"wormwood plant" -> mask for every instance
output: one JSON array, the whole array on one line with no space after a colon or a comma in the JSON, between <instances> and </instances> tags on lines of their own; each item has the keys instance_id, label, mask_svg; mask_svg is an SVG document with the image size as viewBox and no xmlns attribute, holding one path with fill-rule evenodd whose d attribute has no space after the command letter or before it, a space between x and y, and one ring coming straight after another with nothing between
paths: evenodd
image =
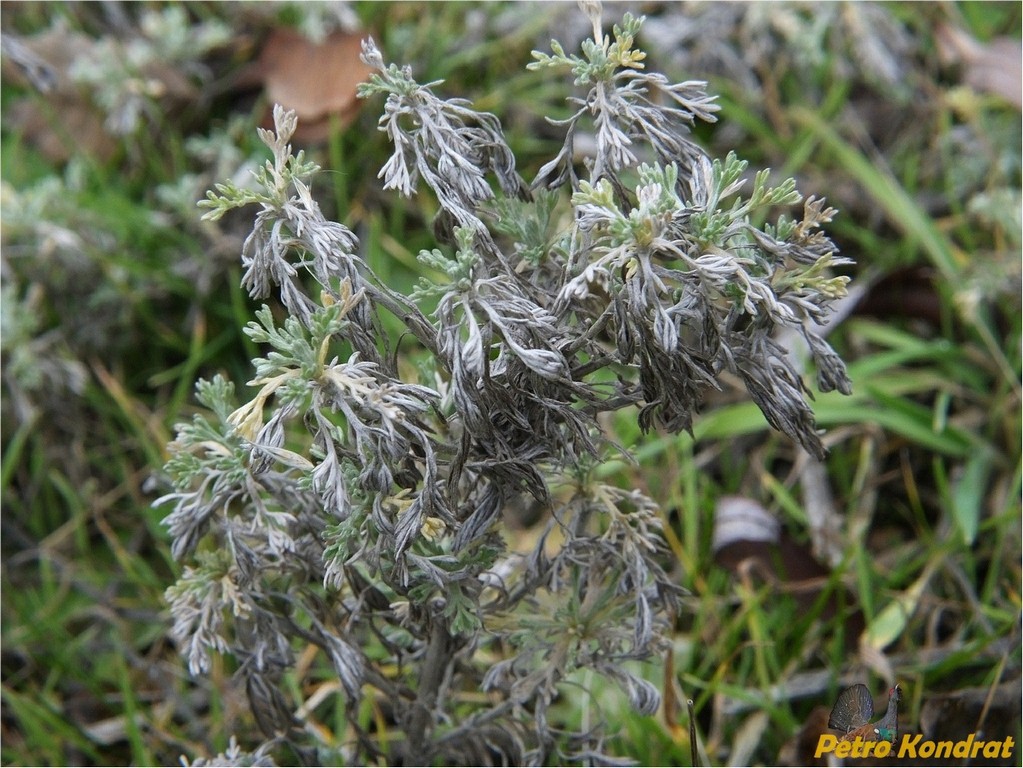
<instances>
[{"instance_id":1,"label":"wormwood plant","mask_svg":"<svg viewBox=\"0 0 1023 768\"><path fill-rule=\"evenodd\" d=\"M249 203L260 207L242 252L243 284L253 298L279 297L284 317L263 306L245 332L268 352L254 361L256 394L239 406L231 383L220 377L197 383L198 400L212 413L180 426L166 469L176 488L156 503L173 507L165 520L184 573L168 591L177 638L193 675L210 671L213 653L234 656L254 717L269 741L247 757L235 746L225 760L266 762L273 743L288 743L301 759L394 764L583 763L607 759L599 710L577 731L548 716L555 697L599 676L618 684L638 712L654 713L659 691L625 663L645 659L664 646L677 608L678 581L669 574L658 508L640 492L604 484L595 470L617 448L598 427L598 414L635 406L643 429L689 430L702 395L726 371L742 381L771 424L819 457L823 453L803 383L772 338L779 327L800 328L809 344L822 390L850 391L844 368L835 352L808 328L844 290L846 278L829 276L835 248L819 229L835 212L811 197L799 217L757 227L753 218L801 202L792 179L771 187L766 170L746 180L746 164L733 155L713 161L689 138L694 120L714 120L715 105L700 82L673 83L643 68L644 53L633 45L643 20L629 16L604 37L597 5L587 5L595 35L573 56L555 42L528 67L570 72L582 95L568 99L578 110L563 122L564 146L529 185L521 179L498 120L415 80L410 68L387 64L371 39L362 56L377 71L359 91L363 98L385 97L380 127L395 149L380 173L385 188L410 197L425 183L439 202L436 249L418 254L430 278L408 297L381 283L363 260L355 234L323 216L309 185L318 168L290 147L296 117L277 107L274 132L259 131L274 157L257 173L258 192L222 184L203 201L209 220ZM330 738L300 722L284 676L306 646L319 647L336 675L344 726ZM547 513L532 551L511 552L502 536L502 511L526 498L537 501ZM429 359L417 383L399 375L398 357L417 346ZM593 130L597 152L577 163L576 136ZM388 312L405 326L401 339L387 338L381 320Z\"/></svg>"}]
</instances>

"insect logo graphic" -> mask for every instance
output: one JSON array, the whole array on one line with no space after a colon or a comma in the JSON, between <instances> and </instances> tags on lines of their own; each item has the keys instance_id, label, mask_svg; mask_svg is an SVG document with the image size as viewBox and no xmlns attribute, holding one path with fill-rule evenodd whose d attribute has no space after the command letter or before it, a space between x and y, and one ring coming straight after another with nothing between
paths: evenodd
<instances>
[{"instance_id":1,"label":"insect logo graphic","mask_svg":"<svg viewBox=\"0 0 1023 768\"><path fill-rule=\"evenodd\" d=\"M829 727L842 733L840 741L854 741L858 738L863 741L885 741L893 743L898 739L898 706L902 695L900 686L896 685L890 689L887 709L883 717L875 723L870 722L873 712L873 698L866 686L862 684L857 684L846 689L839 695L828 722Z\"/></svg>"}]
</instances>

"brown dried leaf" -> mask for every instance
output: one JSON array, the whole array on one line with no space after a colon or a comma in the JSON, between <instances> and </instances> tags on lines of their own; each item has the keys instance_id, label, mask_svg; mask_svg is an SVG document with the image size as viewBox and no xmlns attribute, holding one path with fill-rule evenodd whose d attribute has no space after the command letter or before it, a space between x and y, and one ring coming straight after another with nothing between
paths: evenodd
<instances>
[{"instance_id":1,"label":"brown dried leaf","mask_svg":"<svg viewBox=\"0 0 1023 768\"><path fill-rule=\"evenodd\" d=\"M56 94L47 100L45 105L38 100L23 99L12 105L10 113L10 125L25 136L26 140L52 163L65 163L74 155L87 155L104 162L110 159L118 147L116 141L105 128L102 116L82 99L72 98L65 94Z\"/></svg>"},{"instance_id":2,"label":"brown dried leaf","mask_svg":"<svg viewBox=\"0 0 1023 768\"><path fill-rule=\"evenodd\" d=\"M4 36L3 77L9 81L42 92L45 101L36 96L23 99L12 106L8 125L19 131L50 160L58 163L67 161L72 155L85 154L106 162L117 151L118 138L105 127L106 115L91 100L88 90L73 80L70 71L75 62L89 55L97 40L56 25L32 37ZM172 64L157 62L145 66L141 72L150 91L167 114L173 114L175 106L189 103L198 98L198 91L190 79Z\"/></svg>"},{"instance_id":3,"label":"brown dried leaf","mask_svg":"<svg viewBox=\"0 0 1023 768\"><path fill-rule=\"evenodd\" d=\"M999 95L1018 109L1023 108L1023 47L1020 40L1001 36L985 43L976 40L965 31L944 24L938 27L936 36L940 56L948 63L961 63L963 67L963 82L978 92Z\"/></svg>"},{"instance_id":4,"label":"brown dried leaf","mask_svg":"<svg viewBox=\"0 0 1023 768\"><path fill-rule=\"evenodd\" d=\"M73 62L78 58L88 53L94 43L85 35L57 25L31 37L3 36L3 78L19 86L45 87L46 92L73 92L78 89L67 74Z\"/></svg>"},{"instance_id":5,"label":"brown dried leaf","mask_svg":"<svg viewBox=\"0 0 1023 768\"><path fill-rule=\"evenodd\" d=\"M335 31L321 43L314 43L293 29L281 28L271 33L262 50L258 65L270 104L277 103L296 112L300 122L295 138L300 141L317 141L326 137L332 117L336 117L342 126L350 124L358 112L359 102L356 96L356 86L368 78L371 69L360 60L362 34Z\"/></svg>"},{"instance_id":6,"label":"brown dried leaf","mask_svg":"<svg viewBox=\"0 0 1023 768\"><path fill-rule=\"evenodd\" d=\"M104 128L102 115L92 105L83 91L73 82L68 73L74 61L88 52L94 43L87 36L57 26L31 37L20 38L6 37L4 41L3 78L24 87L45 89L45 102L37 97L27 97L13 104L8 117L8 126L19 132L49 160L58 163L67 161L73 154L84 153L105 161L116 151L116 142Z\"/></svg>"}]
</instances>

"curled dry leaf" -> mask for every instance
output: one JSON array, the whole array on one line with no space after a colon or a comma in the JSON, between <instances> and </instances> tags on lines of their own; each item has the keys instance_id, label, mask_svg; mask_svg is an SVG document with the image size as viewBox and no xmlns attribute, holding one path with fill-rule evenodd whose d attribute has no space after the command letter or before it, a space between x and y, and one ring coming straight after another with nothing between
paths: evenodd
<instances>
[{"instance_id":1,"label":"curled dry leaf","mask_svg":"<svg viewBox=\"0 0 1023 768\"><path fill-rule=\"evenodd\" d=\"M356 97L356 87L368 78L371 70L360 58L362 34L336 31L319 43L312 42L294 29L280 28L271 33L261 52L258 69L265 86L268 103L278 103L296 113L299 122L295 137L298 141L320 141L328 135L331 118L336 116L341 126L350 124L358 112L360 102Z\"/></svg>"}]
</instances>

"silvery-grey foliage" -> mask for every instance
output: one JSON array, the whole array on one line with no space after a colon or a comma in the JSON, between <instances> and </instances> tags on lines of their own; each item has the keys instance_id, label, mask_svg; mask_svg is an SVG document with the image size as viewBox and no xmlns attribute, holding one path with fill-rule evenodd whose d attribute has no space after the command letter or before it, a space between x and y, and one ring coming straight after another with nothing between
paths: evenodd
<instances>
[{"instance_id":1,"label":"silvery-grey foliage","mask_svg":"<svg viewBox=\"0 0 1023 768\"><path fill-rule=\"evenodd\" d=\"M711 161L688 134L693 121L713 119L714 105L700 82L674 84L642 69L643 53L632 46L642 20L627 16L610 37L600 35L599 10L592 9L596 35L578 56L536 53L535 68L570 68L587 93L565 126L565 146L529 186L520 178L498 119L415 81L410 68L388 65L372 41L364 43L364 59L377 71L359 93L386 96L380 128L394 148L380 175L385 187L411 196L422 179L439 201L438 248L418 255L434 278L404 297L380 282L360 257L355 234L323 217L308 184L317 169L290 149L295 115L275 108L275 131L259 134L274 156L258 174L259 191L221 184L207 199L208 219L253 202L261 207L242 252L243 284L255 299L276 292L289 315L280 321L264 307L245 332L267 352L254 363L253 396L240 406L224 378L198 384L199 400L212 412L180 427L167 468L177 487L160 500L184 574L168 592L177 638L194 674L208 672L213 654L233 654L256 721L269 739L290 744L300 760L464 764L608 761L599 709L584 732L565 732L548 721L548 709L573 673L584 669L619 687L639 713L654 713L660 694L633 666L664 647L680 604L656 504L639 492L602 482L598 466L616 450L598 425L598 414L634 406L643 429L690 430L704 392L727 370L742 381L771 424L819 456L823 453L802 381L772 339L778 327L799 328L809 341L823 389L850 389L841 360L809 327L844 290L845 278L830 276L834 247L819 229L835 212L810 198L800 217L757 228L753 214L802 201L791 180L771 187L761 172L744 198L744 163L733 156ZM343 743L320 743L318 758L281 681L301 645L321 648L348 717ZM430 387L402 379L378 321L386 310L434 360ZM543 528L531 552L511 553L500 533L505 510L527 502L544 509ZM585 166L575 164L574 140L583 131L596 132L597 153ZM358 714L361 701L369 696L387 719L386 740ZM428 297L435 307L428 317L417 304Z\"/></svg>"}]
</instances>

